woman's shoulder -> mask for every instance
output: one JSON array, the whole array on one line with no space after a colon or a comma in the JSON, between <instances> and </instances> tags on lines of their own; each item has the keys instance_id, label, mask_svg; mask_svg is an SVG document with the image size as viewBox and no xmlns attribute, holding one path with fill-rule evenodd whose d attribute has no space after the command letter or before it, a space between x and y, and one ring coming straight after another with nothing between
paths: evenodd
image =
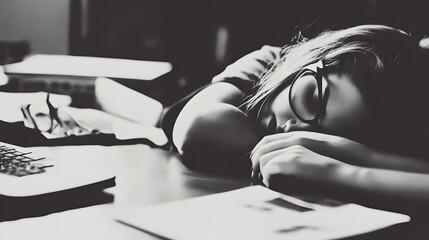
<instances>
[{"instance_id":1,"label":"woman's shoulder","mask_svg":"<svg viewBox=\"0 0 429 240\"><path fill-rule=\"evenodd\" d=\"M251 52L230 65L221 73L213 78L212 82L199 88L167 108L165 110L162 118L160 124L169 139L172 140L172 134L175 122L178 116L187 103L199 93L214 83L226 82L231 84L238 88L242 93L246 93L250 92L255 82L259 77L270 65L280 54L281 48L267 45L258 50Z\"/></svg>"}]
</instances>

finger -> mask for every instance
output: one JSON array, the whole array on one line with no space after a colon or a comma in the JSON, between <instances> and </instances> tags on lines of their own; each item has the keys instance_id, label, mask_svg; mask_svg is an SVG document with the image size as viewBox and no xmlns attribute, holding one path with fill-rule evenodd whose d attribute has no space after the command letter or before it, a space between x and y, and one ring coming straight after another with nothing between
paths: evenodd
<instances>
[{"instance_id":1,"label":"finger","mask_svg":"<svg viewBox=\"0 0 429 240\"><path fill-rule=\"evenodd\" d=\"M261 169L262 181L264 185L269 187L270 185L270 178L273 176L280 174L287 174L286 170L287 168L288 162L283 160L281 157L278 157L269 162Z\"/></svg>"},{"instance_id":2,"label":"finger","mask_svg":"<svg viewBox=\"0 0 429 240\"><path fill-rule=\"evenodd\" d=\"M258 151L262 153L267 150L269 151L273 151L272 147L273 148L280 147L288 147L298 145L303 146L316 152L320 153L325 154L329 146L333 146L332 144L340 139L340 138L336 136L317 133L302 131L301 132L289 133L283 135L282 144L279 140L275 141L265 144L265 148L260 147Z\"/></svg>"},{"instance_id":3,"label":"finger","mask_svg":"<svg viewBox=\"0 0 429 240\"><path fill-rule=\"evenodd\" d=\"M269 186L270 177L274 175L288 175L303 174L297 171L297 166L299 166L301 161L292 161L303 158L303 154L311 152L311 151L302 146L295 145L283 150L278 154L274 156L262 166L260 166L261 172L263 179L263 183L267 186Z\"/></svg>"},{"instance_id":4,"label":"finger","mask_svg":"<svg viewBox=\"0 0 429 240\"><path fill-rule=\"evenodd\" d=\"M257 150L258 149L262 146L268 143L279 140L285 138L286 135L287 137L286 133L278 133L276 134L268 135L263 138L259 141L253 149L251 153L252 156Z\"/></svg>"},{"instance_id":5,"label":"finger","mask_svg":"<svg viewBox=\"0 0 429 240\"><path fill-rule=\"evenodd\" d=\"M275 151L284 148L290 147L296 145L301 145L318 152L322 151L326 146L326 140L334 140L336 136L333 136L321 133L304 131L295 131L293 132L289 132L270 135L263 138L254 148L251 153L252 165L253 170L257 172L259 171L259 160L261 156L269 152Z\"/></svg>"},{"instance_id":6,"label":"finger","mask_svg":"<svg viewBox=\"0 0 429 240\"><path fill-rule=\"evenodd\" d=\"M252 172L251 174L252 180L257 181L258 181L260 171L259 164L259 155L254 153L260 152L259 151L260 147L272 141L271 138L276 138L276 136L274 135L268 135L270 136L266 136L260 141L258 143L253 149L251 152L250 157L250 158L252 162Z\"/></svg>"},{"instance_id":7,"label":"finger","mask_svg":"<svg viewBox=\"0 0 429 240\"><path fill-rule=\"evenodd\" d=\"M278 156L282 154L287 154L287 152L289 152L291 147L287 148L285 148L273 151L265 154L261 156L259 160L259 164L258 164L260 169L263 169L266 164L277 157Z\"/></svg>"},{"instance_id":8,"label":"finger","mask_svg":"<svg viewBox=\"0 0 429 240\"><path fill-rule=\"evenodd\" d=\"M292 139L309 138L319 140L323 139L330 135L315 132L303 131L295 131L291 132L279 133L266 136L260 141L258 143L253 149L251 153L252 156L261 146L262 146L271 142L273 142L282 139L289 139L294 138Z\"/></svg>"},{"instance_id":9,"label":"finger","mask_svg":"<svg viewBox=\"0 0 429 240\"><path fill-rule=\"evenodd\" d=\"M296 144L292 142L291 142L287 139L281 139L274 141L266 143L267 144L262 145L256 150L252 156L251 155L252 160L259 160L261 157L262 156L268 153L278 150L287 148L292 146Z\"/></svg>"},{"instance_id":10,"label":"finger","mask_svg":"<svg viewBox=\"0 0 429 240\"><path fill-rule=\"evenodd\" d=\"M260 176L260 169L264 167L264 165L272 159L279 155L280 155L288 151L288 148L284 148L282 149L276 150L263 155L259 158L258 159L254 158L252 160L253 163L252 168L252 180L257 181L259 181Z\"/></svg>"},{"instance_id":11,"label":"finger","mask_svg":"<svg viewBox=\"0 0 429 240\"><path fill-rule=\"evenodd\" d=\"M294 145L280 150L278 150L268 153L261 157L259 163L261 171L261 173L265 166L271 162L281 161L286 162L291 162L291 160L295 160L300 159L306 156L308 156L308 154L317 154L306 148L302 146L298 145Z\"/></svg>"},{"instance_id":12,"label":"finger","mask_svg":"<svg viewBox=\"0 0 429 240\"><path fill-rule=\"evenodd\" d=\"M259 182L259 178L260 172L259 164L258 160L257 160L253 158L251 158L252 163L252 167L251 176L252 182L257 183Z\"/></svg>"},{"instance_id":13,"label":"finger","mask_svg":"<svg viewBox=\"0 0 429 240\"><path fill-rule=\"evenodd\" d=\"M261 143L259 147L255 150L251 156L252 164L252 169L253 169L252 173L253 175L257 175L260 171L260 159L262 156L275 151L285 149L290 147L296 145L296 141L292 141L288 140L291 138L282 137L279 133L278 136L274 136L270 138L266 138L265 143Z\"/></svg>"},{"instance_id":14,"label":"finger","mask_svg":"<svg viewBox=\"0 0 429 240\"><path fill-rule=\"evenodd\" d=\"M340 152L344 151L344 148L338 148L338 146L342 146L341 142L344 138L338 136L319 133L307 132L302 132L292 135L288 136L288 140L290 145L299 145L304 147L316 153L336 158Z\"/></svg>"},{"instance_id":15,"label":"finger","mask_svg":"<svg viewBox=\"0 0 429 240\"><path fill-rule=\"evenodd\" d=\"M257 151L252 154L250 158L251 158L252 164L252 179L256 181L260 172L260 157L265 154L265 151L263 151L266 147L264 144L262 148L261 146Z\"/></svg>"}]
</instances>

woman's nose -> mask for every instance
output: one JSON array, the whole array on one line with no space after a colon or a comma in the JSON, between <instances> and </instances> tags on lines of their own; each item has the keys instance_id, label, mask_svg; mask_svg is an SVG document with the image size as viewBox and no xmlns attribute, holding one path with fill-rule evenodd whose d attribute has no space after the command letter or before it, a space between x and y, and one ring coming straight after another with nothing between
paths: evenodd
<instances>
[{"instance_id":1,"label":"woman's nose","mask_svg":"<svg viewBox=\"0 0 429 240\"><path fill-rule=\"evenodd\" d=\"M300 131L310 131L312 127L312 125L308 124L296 119L289 119L285 124L277 128L277 133L285 132Z\"/></svg>"}]
</instances>

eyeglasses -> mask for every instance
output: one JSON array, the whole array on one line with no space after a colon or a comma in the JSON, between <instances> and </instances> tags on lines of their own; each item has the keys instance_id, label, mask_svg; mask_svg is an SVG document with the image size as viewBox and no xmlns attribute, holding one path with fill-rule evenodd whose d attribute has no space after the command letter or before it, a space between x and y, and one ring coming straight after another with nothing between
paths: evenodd
<instances>
[{"instance_id":1,"label":"eyeglasses","mask_svg":"<svg viewBox=\"0 0 429 240\"><path fill-rule=\"evenodd\" d=\"M46 99L46 106L48 107L43 109L48 111L47 112L40 109L31 108L35 105L29 104L21 107L21 110L24 116L24 122L27 127L33 128L41 132L45 132L51 134L57 135L74 136L84 135L91 134L95 134L99 132L99 131L88 126L82 123L79 123L71 116L65 111L61 111L53 106L50 101L50 96L48 92Z\"/></svg>"},{"instance_id":2,"label":"eyeglasses","mask_svg":"<svg viewBox=\"0 0 429 240\"><path fill-rule=\"evenodd\" d=\"M317 63L309 65L299 72L290 84L289 95L289 106L296 117L302 122L312 125L318 125L320 119L326 112L326 107L329 91L326 81L322 80L326 70L321 60ZM279 91L283 91L284 87L280 86L272 93L271 93L260 102L256 116L257 121L260 122L260 118L264 106L272 96L275 96ZM288 84L286 80L285 84Z\"/></svg>"},{"instance_id":3,"label":"eyeglasses","mask_svg":"<svg viewBox=\"0 0 429 240\"><path fill-rule=\"evenodd\" d=\"M323 64L320 62L315 65L314 70L309 67L303 69L291 83L289 93L289 104L293 112L300 121L312 125L317 125L321 117L326 112L327 88L323 86L324 84L322 80L323 72Z\"/></svg>"}]
</instances>

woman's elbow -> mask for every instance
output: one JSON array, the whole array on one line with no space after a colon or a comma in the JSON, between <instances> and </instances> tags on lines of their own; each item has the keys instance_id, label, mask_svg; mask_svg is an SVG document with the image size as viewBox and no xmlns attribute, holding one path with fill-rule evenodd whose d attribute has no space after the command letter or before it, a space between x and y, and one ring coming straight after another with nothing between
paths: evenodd
<instances>
[{"instance_id":1,"label":"woman's elbow","mask_svg":"<svg viewBox=\"0 0 429 240\"><path fill-rule=\"evenodd\" d=\"M227 104L215 104L217 105L208 106L204 111L200 111L193 119L189 119L187 129L183 129L175 131L176 135L173 134L173 140L180 153L184 155L207 159L213 156L218 159L239 158L251 151L259 140L261 136L255 123L248 118L244 113L234 106Z\"/></svg>"}]
</instances>

